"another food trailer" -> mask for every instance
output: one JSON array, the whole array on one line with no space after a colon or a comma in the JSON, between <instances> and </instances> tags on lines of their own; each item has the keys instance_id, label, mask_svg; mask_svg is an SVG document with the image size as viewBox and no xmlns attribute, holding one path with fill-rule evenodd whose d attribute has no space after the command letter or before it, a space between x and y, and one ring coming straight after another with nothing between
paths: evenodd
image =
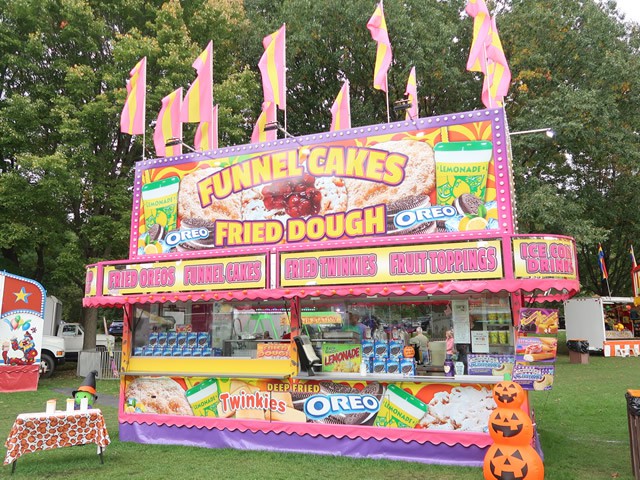
<instances>
[{"instance_id":1,"label":"another food trailer","mask_svg":"<svg viewBox=\"0 0 640 480\"><path fill-rule=\"evenodd\" d=\"M587 341L591 351L602 352L604 356L640 356L640 310L634 303L634 297L583 297L567 300L564 305L567 339L582 339Z\"/></svg>"},{"instance_id":2,"label":"another food trailer","mask_svg":"<svg viewBox=\"0 0 640 480\"><path fill-rule=\"evenodd\" d=\"M554 312L527 308L532 301L569 298L579 290L575 244L572 238L555 235L518 235L516 229L508 130L503 109L493 108L219 149L139 162L136 167L129 259L89 265L84 306L123 308L125 321L120 400L120 439L127 441L315 453L479 466L491 441L486 421L495 405L491 396L492 386L509 372L530 389L551 389L554 367L533 365L556 346L527 333L552 333ZM431 364L417 365L409 340L419 325L430 336ZM453 331L456 352L446 352L446 331Z\"/></svg>"},{"instance_id":3,"label":"another food trailer","mask_svg":"<svg viewBox=\"0 0 640 480\"><path fill-rule=\"evenodd\" d=\"M46 293L43 287L36 281L4 272L0 272L0 342L2 353L0 360L0 392L26 391L37 390L42 347L44 315Z\"/></svg>"}]
</instances>

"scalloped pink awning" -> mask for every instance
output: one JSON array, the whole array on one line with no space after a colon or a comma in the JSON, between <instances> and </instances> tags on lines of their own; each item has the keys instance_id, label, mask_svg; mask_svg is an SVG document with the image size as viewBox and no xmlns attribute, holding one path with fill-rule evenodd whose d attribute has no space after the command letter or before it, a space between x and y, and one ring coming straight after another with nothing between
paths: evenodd
<instances>
[{"instance_id":1,"label":"scalloped pink awning","mask_svg":"<svg viewBox=\"0 0 640 480\"><path fill-rule=\"evenodd\" d=\"M393 284L342 286L272 289L240 290L195 292L140 294L86 297L83 300L83 307L112 307L119 308L127 304L166 303L175 303L179 301L258 300L276 300L286 298L328 297L335 296L364 297L376 295L388 297L397 297L427 295L444 295L474 293L522 293L530 300L540 301L561 300L574 296L579 290L579 281L562 279L501 279L503 280L458 281L406 284Z\"/></svg>"}]
</instances>

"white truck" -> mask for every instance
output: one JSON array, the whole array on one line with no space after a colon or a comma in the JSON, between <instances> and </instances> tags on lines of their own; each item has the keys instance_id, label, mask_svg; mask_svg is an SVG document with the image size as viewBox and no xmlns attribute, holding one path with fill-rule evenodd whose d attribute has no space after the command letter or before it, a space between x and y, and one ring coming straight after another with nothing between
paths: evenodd
<instances>
[{"instance_id":1,"label":"white truck","mask_svg":"<svg viewBox=\"0 0 640 480\"><path fill-rule=\"evenodd\" d=\"M65 344L63 339L53 336L47 335L43 335L41 351L40 372L40 378L49 378L57 368L65 363Z\"/></svg>"},{"instance_id":2,"label":"white truck","mask_svg":"<svg viewBox=\"0 0 640 480\"><path fill-rule=\"evenodd\" d=\"M83 350L84 336L84 328L78 323L67 323L61 320L62 303L55 296L47 296L45 304L44 333L45 336L54 336L63 341L64 345L65 356L67 360L77 360L79 353ZM115 338L113 335L101 334L96 334L96 350L113 351L115 344Z\"/></svg>"},{"instance_id":3,"label":"white truck","mask_svg":"<svg viewBox=\"0 0 640 480\"><path fill-rule=\"evenodd\" d=\"M633 306L634 299L631 297L586 297L570 299L564 302L566 335L567 340L575 339L588 340L590 351L603 351L605 341L617 339L621 338L605 328L605 310L617 310L613 307L622 307Z\"/></svg>"}]
</instances>

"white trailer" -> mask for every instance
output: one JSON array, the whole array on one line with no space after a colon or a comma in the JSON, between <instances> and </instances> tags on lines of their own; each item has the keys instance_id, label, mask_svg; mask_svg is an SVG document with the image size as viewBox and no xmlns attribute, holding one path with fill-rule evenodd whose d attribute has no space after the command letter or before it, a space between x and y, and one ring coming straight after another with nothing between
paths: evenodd
<instances>
[{"instance_id":1,"label":"white trailer","mask_svg":"<svg viewBox=\"0 0 640 480\"><path fill-rule=\"evenodd\" d=\"M613 356L635 354L640 347L640 339L634 340L633 333L628 331L620 332L605 329L605 310L610 307L619 306L633 306L633 297L586 297L584 298L574 298L564 302L565 323L567 340L588 340L590 351L601 351L607 356Z\"/></svg>"}]
</instances>

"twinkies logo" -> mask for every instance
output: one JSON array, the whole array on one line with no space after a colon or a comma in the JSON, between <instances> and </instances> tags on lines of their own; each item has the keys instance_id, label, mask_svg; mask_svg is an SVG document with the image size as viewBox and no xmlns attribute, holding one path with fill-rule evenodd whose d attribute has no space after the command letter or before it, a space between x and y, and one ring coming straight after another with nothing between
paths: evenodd
<instances>
[{"instance_id":1,"label":"twinkies logo","mask_svg":"<svg viewBox=\"0 0 640 480\"><path fill-rule=\"evenodd\" d=\"M372 395L346 394L336 394L334 395L314 395L308 398L304 404L304 411L308 418L315 420L320 420L332 415L343 414L366 413L375 413L380 409L380 404L377 398Z\"/></svg>"},{"instance_id":2,"label":"twinkies logo","mask_svg":"<svg viewBox=\"0 0 640 480\"><path fill-rule=\"evenodd\" d=\"M169 247L173 247L179 244L189 241L208 238L209 234L209 230L205 228L196 228L198 229L182 230L174 230L170 232L166 235L165 242Z\"/></svg>"},{"instance_id":3,"label":"twinkies logo","mask_svg":"<svg viewBox=\"0 0 640 480\"><path fill-rule=\"evenodd\" d=\"M437 221L443 221L458 215L458 213L455 207L446 205L448 206L437 206L407 210L397 213L394 217L394 225L399 229L406 229L423 223Z\"/></svg>"}]
</instances>

